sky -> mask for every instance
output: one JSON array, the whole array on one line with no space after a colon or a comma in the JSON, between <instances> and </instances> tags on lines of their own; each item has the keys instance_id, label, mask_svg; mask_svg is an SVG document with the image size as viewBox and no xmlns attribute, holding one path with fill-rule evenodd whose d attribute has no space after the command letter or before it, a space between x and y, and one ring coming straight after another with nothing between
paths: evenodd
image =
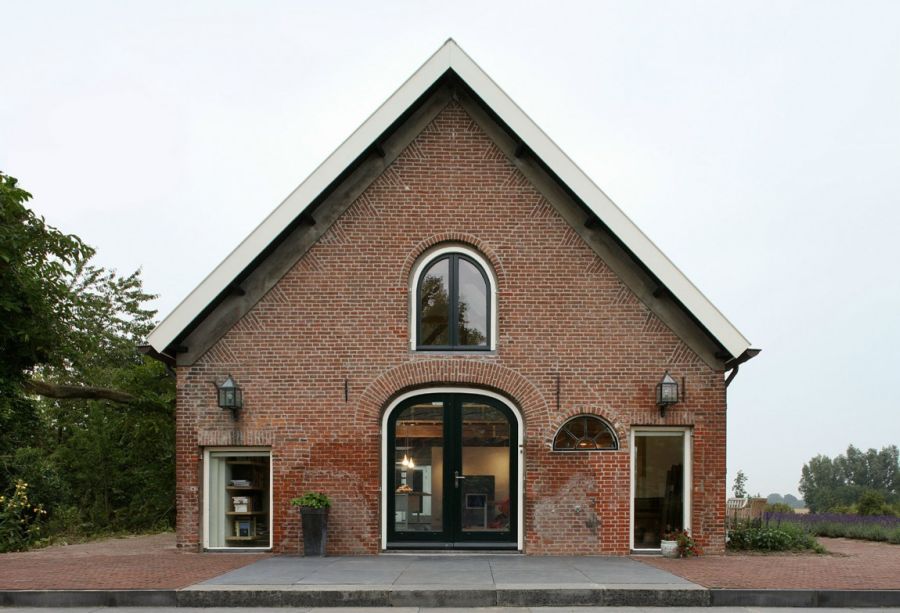
<instances>
[{"instance_id":1,"label":"sky","mask_svg":"<svg viewBox=\"0 0 900 613\"><path fill-rule=\"evenodd\" d=\"M729 388L728 459L729 487L738 468L747 473L749 493L796 493L802 465L813 456L843 453L848 445L879 448L900 442L900 240L900 1L611 2L276 2L16 2L0 0L4 24L0 45L0 168L34 195L33 208L52 224L97 248L96 262L125 274L139 268L164 317L277 205L447 39L451 36L689 277L762 353L745 365Z\"/></svg>"}]
</instances>

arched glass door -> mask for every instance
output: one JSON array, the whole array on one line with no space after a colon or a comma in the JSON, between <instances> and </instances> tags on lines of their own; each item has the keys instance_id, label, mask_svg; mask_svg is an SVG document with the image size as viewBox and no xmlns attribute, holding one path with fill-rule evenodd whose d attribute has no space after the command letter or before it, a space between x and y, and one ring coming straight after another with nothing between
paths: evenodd
<instances>
[{"instance_id":1,"label":"arched glass door","mask_svg":"<svg viewBox=\"0 0 900 613\"><path fill-rule=\"evenodd\" d=\"M388 420L388 547L504 548L516 546L518 480L517 453L517 422L510 409L498 400L474 394L428 394L408 399L395 408Z\"/></svg>"}]
</instances>

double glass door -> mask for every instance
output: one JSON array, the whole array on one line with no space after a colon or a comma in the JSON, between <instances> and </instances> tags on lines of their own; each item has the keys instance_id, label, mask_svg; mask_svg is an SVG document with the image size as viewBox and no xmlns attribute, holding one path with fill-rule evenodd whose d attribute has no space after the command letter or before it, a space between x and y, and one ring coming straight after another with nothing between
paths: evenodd
<instances>
[{"instance_id":1,"label":"double glass door","mask_svg":"<svg viewBox=\"0 0 900 613\"><path fill-rule=\"evenodd\" d=\"M515 547L517 536L517 423L510 409L501 402L489 397L465 394L428 394L406 400L393 411L388 422L388 547L495 548Z\"/></svg>"}]
</instances>

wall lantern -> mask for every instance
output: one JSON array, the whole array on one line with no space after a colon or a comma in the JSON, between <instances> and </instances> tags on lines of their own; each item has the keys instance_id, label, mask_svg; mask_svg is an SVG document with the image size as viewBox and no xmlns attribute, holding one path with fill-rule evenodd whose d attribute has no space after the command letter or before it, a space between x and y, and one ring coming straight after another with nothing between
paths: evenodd
<instances>
[{"instance_id":1,"label":"wall lantern","mask_svg":"<svg viewBox=\"0 0 900 613\"><path fill-rule=\"evenodd\" d=\"M669 405L676 404L679 400L679 391L678 384L670 375L667 370L661 382L656 385L656 403L660 410L660 416L664 418L666 409Z\"/></svg>"},{"instance_id":2,"label":"wall lantern","mask_svg":"<svg viewBox=\"0 0 900 613\"><path fill-rule=\"evenodd\" d=\"M242 392L240 387L236 385L230 374L222 385L217 385L218 391L218 405L220 408L232 411L234 420L238 418L238 412L242 407Z\"/></svg>"}]
</instances>

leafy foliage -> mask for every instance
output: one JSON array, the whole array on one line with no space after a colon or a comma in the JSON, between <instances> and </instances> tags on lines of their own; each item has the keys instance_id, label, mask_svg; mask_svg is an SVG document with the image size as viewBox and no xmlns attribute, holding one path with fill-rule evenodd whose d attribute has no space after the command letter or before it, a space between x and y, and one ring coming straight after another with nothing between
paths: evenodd
<instances>
[{"instance_id":1,"label":"leafy foliage","mask_svg":"<svg viewBox=\"0 0 900 613\"><path fill-rule=\"evenodd\" d=\"M316 509L327 508L331 506L331 502L329 498L326 494L319 492L308 492L299 497L291 499L291 506L296 506Z\"/></svg>"},{"instance_id":2,"label":"leafy foliage","mask_svg":"<svg viewBox=\"0 0 900 613\"><path fill-rule=\"evenodd\" d=\"M40 521L46 513L42 506L33 504L28 497L28 484L20 480L15 483L14 491L8 496L0 496L0 552L17 551L26 549L37 537L40 532Z\"/></svg>"},{"instance_id":3,"label":"leafy foliage","mask_svg":"<svg viewBox=\"0 0 900 613\"><path fill-rule=\"evenodd\" d=\"M0 494L15 495L17 481L30 484L30 499L48 509L48 526L54 530L87 534L117 530L143 530L173 525L174 477L174 383L164 365L141 356L135 348L152 328L154 312L143 306L154 297L143 290L139 271L125 276L92 264L93 250L75 236L66 235L47 225L24 205L31 196L19 188L13 178L0 174L0 340L4 346L0 364ZM79 388L113 390L112 396L128 399L126 403L77 397ZM51 399L36 397L33 390L70 385L75 397Z\"/></svg>"},{"instance_id":4,"label":"leafy foliage","mask_svg":"<svg viewBox=\"0 0 900 613\"><path fill-rule=\"evenodd\" d=\"M794 524L785 523L779 526L754 525L750 524L737 527L729 533L728 549L735 550L782 551L807 551L824 552L824 548L818 543L812 535Z\"/></svg>"},{"instance_id":5,"label":"leafy foliage","mask_svg":"<svg viewBox=\"0 0 900 613\"><path fill-rule=\"evenodd\" d=\"M738 498L743 498L747 497L747 492L746 488L747 482L747 478L745 474L742 470L738 470L732 489L735 497Z\"/></svg>"},{"instance_id":6,"label":"leafy foliage","mask_svg":"<svg viewBox=\"0 0 900 613\"><path fill-rule=\"evenodd\" d=\"M823 455L816 456L803 466L801 479L799 488L812 512L820 513L855 504L868 492L873 491L881 494L888 505L898 501L900 488L900 454L896 445L885 447L880 450L870 449L864 452L850 444L845 455L840 455L833 459Z\"/></svg>"},{"instance_id":7,"label":"leafy foliage","mask_svg":"<svg viewBox=\"0 0 900 613\"><path fill-rule=\"evenodd\" d=\"M678 557L683 558L702 555L702 549L698 546L693 538L687 530L678 530L678 531L666 533L663 538L667 540L675 541L677 546Z\"/></svg>"}]
</instances>

